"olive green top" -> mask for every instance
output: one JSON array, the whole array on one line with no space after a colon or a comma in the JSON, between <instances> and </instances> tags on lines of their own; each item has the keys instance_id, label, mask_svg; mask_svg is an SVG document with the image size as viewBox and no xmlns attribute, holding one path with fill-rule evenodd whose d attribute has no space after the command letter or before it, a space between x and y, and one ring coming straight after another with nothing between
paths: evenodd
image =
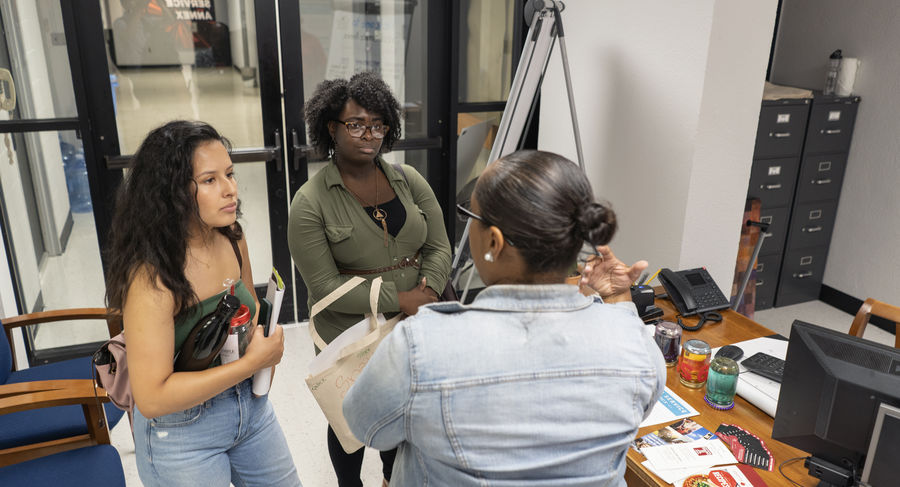
<instances>
[{"instance_id":1,"label":"olive green top","mask_svg":"<svg viewBox=\"0 0 900 487\"><path fill-rule=\"evenodd\" d=\"M205 316L215 310L224 293L230 290L226 289L221 292L201 301L189 309L181 318L176 320L174 326L175 331L174 342L174 350L176 354L179 351L190 332L198 321ZM250 317L254 316L256 312L256 303L254 297L245 286L242 280L236 283L234 293L241 303L247 306L250 310ZM218 358L212 364L219 364Z\"/></svg>"},{"instance_id":2,"label":"olive green top","mask_svg":"<svg viewBox=\"0 0 900 487\"><path fill-rule=\"evenodd\" d=\"M316 330L327 343L361 319L369 309L369 282L380 275L383 279L377 310L389 315L400 311L397 291L411 290L423 277L427 277L427 285L440 295L448 279L450 268L450 247L441 209L428 182L411 166L403 165L403 175L378 157L379 163L394 191L406 209L406 221L396 237L388 235L388 245L384 246L384 231L373 222L360 203L344 186L338 167L332 162L317 173L299 189L292 200L288 228L288 241L291 255L307 287L309 308L353 276L339 274L338 269L357 270L372 270L396 265L405 257L413 257L418 250L421 268L407 267L381 273L362 275L369 281L355 288L315 317Z\"/></svg>"}]
</instances>

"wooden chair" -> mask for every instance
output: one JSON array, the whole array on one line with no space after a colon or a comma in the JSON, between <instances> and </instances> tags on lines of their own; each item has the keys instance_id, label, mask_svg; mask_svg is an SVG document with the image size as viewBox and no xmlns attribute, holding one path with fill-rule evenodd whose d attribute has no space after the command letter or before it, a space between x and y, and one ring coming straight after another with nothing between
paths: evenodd
<instances>
[{"instance_id":1,"label":"wooden chair","mask_svg":"<svg viewBox=\"0 0 900 487\"><path fill-rule=\"evenodd\" d=\"M876 300L872 298L868 298L861 306L852 323L849 334L858 337L862 337L866 326L873 315L879 317L887 319L895 323L895 347L900 349L900 307L895 306L882 302Z\"/></svg>"},{"instance_id":2,"label":"wooden chair","mask_svg":"<svg viewBox=\"0 0 900 487\"><path fill-rule=\"evenodd\" d=\"M42 451L45 445L52 452L60 451L60 445L65 445L66 450L99 443L109 443L107 424L110 429L122 418L123 412L110 403L103 388L98 388L99 403L95 396L92 377L93 366L89 356L30 367L22 370L14 370L15 353L10 340L12 330L21 326L74 320L97 319L106 320L110 336L119 333L121 326L119 318L108 318L106 308L81 308L33 313L1 319L4 333L0 337L0 404L10 403L17 395L23 403L0 414L0 457L11 455L17 461L48 454ZM37 450L33 456L19 456L20 447L22 451ZM93 406L89 408L84 402L89 399ZM33 402L42 406L28 406ZM107 403L104 408L99 402Z\"/></svg>"},{"instance_id":3,"label":"wooden chair","mask_svg":"<svg viewBox=\"0 0 900 487\"><path fill-rule=\"evenodd\" d=\"M68 380L33 381L0 385L0 417L22 412L40 409L53 412L51 408L73 405L80 406L83 414L83 423L86 433L7 448L0 450L0 467L6 466L48 455L74 449L101 444L111 444L102 403L110 401L102 388L95 388L92 379ZM21 425L38 429L44 428L41 424Z\"/></svg>"},{"instance_id":4,"label":"wooden chair","mask_svg":"<svg viewBox=\"0 0 900 487\"><path fill-rule=\"evenodd\" d=\"M0 385L0 417L41 409L51 411L65 405L81 405L87 434L0 450L0 485L28 485L34 487L74 487L99 485L118 487L126 486L120 455L110 444L109 431L105 424L102 403L108 401L104 389L95 389L91 379L74 380L36 381Z\"/></svg>"}]
</instances>

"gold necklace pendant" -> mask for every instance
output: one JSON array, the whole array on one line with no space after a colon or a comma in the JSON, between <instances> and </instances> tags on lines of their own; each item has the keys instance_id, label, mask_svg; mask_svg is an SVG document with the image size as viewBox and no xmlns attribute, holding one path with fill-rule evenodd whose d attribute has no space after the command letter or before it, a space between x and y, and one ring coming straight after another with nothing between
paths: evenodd
<instances>
[{"instance_id":1,"label":"gold necklace pendant","mask_svg":"<svg viewBox=\"0 0 900 487\"><path fill-rule=\"evenodd\" d=\"M380 222L385 220L386 218L386 212L376 206L375 206L372 212L372 217L376 220Z\"/></svg>"}]
</instances>

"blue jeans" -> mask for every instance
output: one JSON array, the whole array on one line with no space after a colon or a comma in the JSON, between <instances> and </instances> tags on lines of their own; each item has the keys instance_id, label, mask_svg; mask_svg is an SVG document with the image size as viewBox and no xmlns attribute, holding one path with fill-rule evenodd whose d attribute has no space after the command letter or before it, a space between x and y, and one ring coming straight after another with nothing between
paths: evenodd
<instances>
[{"instance_id":1,"label":"blue jeans","mask_svg":"<svg viewBox=\"0 0 900 487\"><path fill-rule=\"evenodd\" d=\"M197 406L182 411L148 419L135 406L134 415L134 437L138 472L143 485L172 487L181 486L227 487L232 482L236 487L253 486L301 486L287 443L267 396L253 398L251 391L252 380L248 379Z\"/></svg>"}]
</instances>

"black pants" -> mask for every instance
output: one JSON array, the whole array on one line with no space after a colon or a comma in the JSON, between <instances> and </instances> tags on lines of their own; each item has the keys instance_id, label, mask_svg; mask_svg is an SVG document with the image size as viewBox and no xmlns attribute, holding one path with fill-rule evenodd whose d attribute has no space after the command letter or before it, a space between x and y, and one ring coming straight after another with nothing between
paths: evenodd
<instances>
[{"instance_id":1,"label":"black pants","mask_svg":"<svg viewBox=\"0 0 900 487\"><path fill-rule=\"evenodd\" d=\"M337 477L339 487L363 487L360 475L365 447L361 448L357 451L349 454L344 451L333 429L329 425L327 436L327 441L328 449L332 464ZM383 475L386 480L390 481L393 465L397 450L393 449L388 451L381 451L380 455L382 462Z\"/></svg>"}]
</instances>

